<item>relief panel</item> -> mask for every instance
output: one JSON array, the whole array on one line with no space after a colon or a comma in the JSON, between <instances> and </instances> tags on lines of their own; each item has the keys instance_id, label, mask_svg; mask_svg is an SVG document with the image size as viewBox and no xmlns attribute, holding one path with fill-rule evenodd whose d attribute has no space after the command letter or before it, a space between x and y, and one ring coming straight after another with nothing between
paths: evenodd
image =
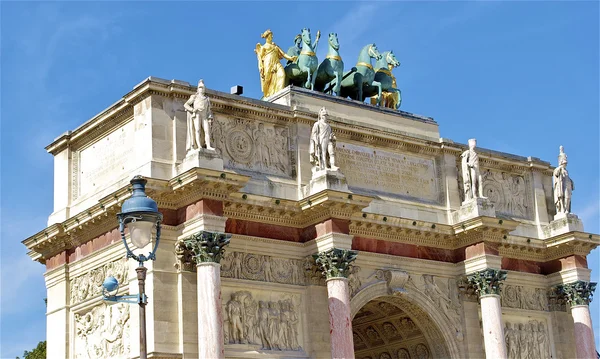
<instances>
[{"instance_id":1,"label":"relief panel","mask_svg":"<svg viewBox=\"0 0 600 359\"><path fill-rule=\"evenodd\" d=\"M548 326L545 320L523 319L512 318L504 321L505 342L507 346L508 359L530 358L535 359L549 358L553 357L550 340L550 336L548 332Z\"/></svg>"},{"instance_id":2,"label":"relief panel","mask_svg":"<svg viewBox=\"0 0 600 359\"><path fill-rule=\"evenodd\" d=\"M295 176L295 169L294 145L290 138L290 131L288 127L262 122L220 117L212 122L212 137L215 148L222 156L225 167L267 174L290 177Z\"/></svg>"},{"instance_id":3,"label":"relief panel","mask_svg":"<svg viewBox=\"0 0 600 359\"><path fill-rule=\"evenodd\" d=\"M300 307L301 303L301 298L300 294L272 291L236 290L223 288L224 337L226 345L241 344L247 345L248 349L278 351L303 351L302 342L303 342Z\"/></svg>"},{"instance_id":4,"label":"relief panel","mask_svg":"<svg viewBox=\"0 0 600 359\"><path fill-rule=\"evenodd\" d=\"M482 172L483 182L483 190L484 196L494 203L496 212L522 218L533 219L533 199L531 195L530 175L519 175L496 171L487 170Z\"/></svg>"},{"instance_id":5,"label":"relief panel","mask_svg":"<svg viewBox=\"0 0 600 359\"><path fill-rule=\"evenodd\" d=\"M545 289L511 285L504 285L501 292L501 301L502 307L543 311L548 311L548 301L547 292Z\"/></svg>"},{"instance_id":6,"label":"relief panel","mask_svg":"<svg viewBox=\"0 0 600 359\"><path fill-rule=\"evenodd\" d=\"M108 276L112 276L116 278L119 283L128 283L128 269L127 262L123 259L119 259L119 260L107 263L101 267L95 269L71 279L69 283L70 289L70 304L73 305L98 295L102 294L102 284Z\"/></svg>"},{"instance_id":7,"label":"relief panel","mask_svg":"<svg viewBox=\"0 0 600 359\"><path fill-rule=\"evenodd\" d=\"M121 303L113 305L107 305L103 303L85 311L74 314L74 334L75 332L74 345L75 359L100 359L107 358L124 359L129 357L130 347L129 332L130 304L125 303Z\"/></svg>"},{"instance_id":8,"label":"relief panel","mask_svg":"<svg viewBox=\"0 0 600 359\"><path fill-rule=\"evenodd\" d=\"M418 199L422 201L441 203L443 199L443 192L440 187L440 171L436 163L435 159L406 153L396 153L345 143L338 142L336 149L336 164L345 175L349 186L375 192L393 194L401 197Z\"/></svg>"}]
</instances>

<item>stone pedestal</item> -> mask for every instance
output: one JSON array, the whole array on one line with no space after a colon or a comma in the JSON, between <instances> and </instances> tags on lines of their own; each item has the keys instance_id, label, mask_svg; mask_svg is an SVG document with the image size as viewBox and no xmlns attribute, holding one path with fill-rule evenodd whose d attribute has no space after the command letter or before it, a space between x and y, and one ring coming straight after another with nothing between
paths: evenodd
<instances>
[{"instance_id":1,"label":"stone pedestal","mask_svg":"<svg viewBox=\"0 0 600 359\"><path fill-rule=\"evenodd\" d=\"M176 166L177 171L177 175L178 175L196 167L220 171L224 170L223 169L223 161L220 157L216 150L210 150L202 148L202 149L188 151L186 155L181 164Z\"/></svg>"},{"instance_id":2,"label":"stone pedestal","mask_svg":"<svg viewBox=\"0 0 600 359\"><path fill-rule=\"evenodd\" d=\"M224 358L224 347L223 324L221 297L220 264L211 262L204 262L197 265L198 309L198 346L200 358Z\"/></svg>"},{"instance_id":3,"label":"stone pedestal","mask_svg":"<svg viewBox=\"0 0 600 359\"><path fill-rule=\"evenodd\" d=\"M328 303L330 328L331 354L332 359L345 359L354 358L354 352L351 311L350 306L350 295L348 279L341 277L327 279Z\"/></svg>"},{"instance_id":4,"label":"stone pedestal","mask_svg":"<svg viewBox=\"0 0 600 359\"><path fill-rule=\"evenodd\" d=\"M482 324L484 336L484 341L486 357L488 359L507 358L507 354L501 315L501 309L500 296L496 294L488 294L480 297Z\"/></svg>"},{"instance_id":5,"label":"stone pedestal","mask_svg":"<svg viewBox=\"0 0 600 359\"><path fill-rule=\"evenodd\" d=\"M583 232L584 230L583 223L576 215L572 214L559 213L554 216L554 220L549 223L543 230L545 238L550 238L559 235L570 232L575 231Z\"/></svg>"},{"instance_id":6,"label":"stone pedestal","mask_svg":"<svg viewBox=\"0 0 600 359\"><path fill-rule=\"evenodd\" d=\"M338 170L333 170L327 169L325 170L313 171L312 178L309 183L305 189L304 197L306 197L320 192L327 189L336 191L349 192L348 187L346 179L344 175Z\"/></svg>"},{"instance_id":7,"label":"stone pedestal","mask_svg":"<svg viewBox=\"0 0 600 359\"><path fill-rule=\"evenodd\" d=\"M486 198L475 198L470 200L463 202L461 206L457 211L452 214L452 220L453 224L459 223L464 221L470 219L482 216L491 217L495 217L496 215L495 209L493 203Z\"/></svg>"},{"instance_id":8,"label":"stone pedestal","mask_svg":"<svg viewBox=\"0 0 600 359\"><path fill-rule=\"evenodd\" d=\"M574 333L576 345L577 357L581 359L596 358L596 349L589 305L576 305L570 308L574 323Z\"/></svg>"}]
</instances>

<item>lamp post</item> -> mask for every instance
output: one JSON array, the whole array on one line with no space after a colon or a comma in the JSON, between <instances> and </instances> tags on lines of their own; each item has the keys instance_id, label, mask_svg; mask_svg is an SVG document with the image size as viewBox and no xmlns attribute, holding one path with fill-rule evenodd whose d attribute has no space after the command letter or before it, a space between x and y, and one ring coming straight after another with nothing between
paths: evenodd
<instances>
[{"instance_id":1,"label":"lamp post","mask_svg":"<svg viewBox=\"0 0 600 359\"><path fill-rule=\"evenodd\" d=\"M132 196L123 203L121 213L117 213L122 240L127 252L127 257L138 261L139 265L136 269L139 291L138 295L130 295L116 296L119 284L115 277L108 277L103 284L103 294L104 300L114 302L137 303L139 307L140 329L140 359L147 359L145 307L147 303L147 298L145 294L145 282L147 269L143 263L148 260L155 260L155 254L158 247L160 237L162 216L155 201L146 195L145 190L146 180L140 176L136 176L130 181L133 191ZM142 254L137 255L133 253L127 243L125 235L125 227L129 231L131 242L137 248L143 248L150 243L154 232L155 236L155 243L152 251L146 256Z\"/></svg>"}]
</instances>

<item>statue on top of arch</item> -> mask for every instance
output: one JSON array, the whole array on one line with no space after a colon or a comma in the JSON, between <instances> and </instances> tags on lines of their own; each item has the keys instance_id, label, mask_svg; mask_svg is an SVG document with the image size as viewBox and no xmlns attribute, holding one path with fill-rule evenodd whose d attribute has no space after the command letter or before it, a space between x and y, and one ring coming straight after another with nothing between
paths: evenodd
<instances>
[{"instance_id":1,"label":"statue on top of arch","mask_svg":"<svg viewBox=\"0 0 600 359\"><path fill-rule=\"evenodd\" d=\"M271 30L267 30L260 36L266 39L264 44L257 44L254 51L257 55L263 98L269 98L289 85L297 86L316 91L334 94L341 97L347 97L362 102L369 98L372 105L399 110L401 103L401 92L397 87L396 77L392 73L392 69L401 65L392 51L386 51L381 54L374 43L368 44L360 51L356 65L345 72L343 59L339 52L340 46L337 33L329 33L328 38L328 51L325 59L320 64L316 54L321 32L317 31L314 42L309 28L304 28L294 39L294 46L290 47L286 53L273 42L273 34ZM280 62L281 58L288 60L284 67ZM372 64L372 59L376 59L376 65Z\"/></svg>"}]
</instances>

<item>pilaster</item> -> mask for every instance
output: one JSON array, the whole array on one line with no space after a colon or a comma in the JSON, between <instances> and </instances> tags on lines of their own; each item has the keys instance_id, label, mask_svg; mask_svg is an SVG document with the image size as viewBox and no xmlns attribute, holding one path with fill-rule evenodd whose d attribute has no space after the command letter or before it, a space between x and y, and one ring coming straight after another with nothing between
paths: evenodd
<instances>
[{"instance_id":1,"label":"pilaster","mask_svg":"<svg viewBox=\"0 0 600 359\"><path fill-rule=\"evenodd\" d=\"M46 352L48 358L70 358L69 348L70 346L69 334L70 330L69 325L70 311L68 306L68 302L70 295L68 269L65 264L50 271L45 274L47 293L47 309L46 316L47 338L46 336L47 344Z\"/></svg>"},{"instance_id":2,"label":"pilaster","mask_svg":"<svg viewBox=\"0 0 600 359\"><path fill-rule=\"evenodd\" d=\"M576 345L577 358L595 358L596 352L595 340L589 305L592 300L594 291L596 287L596 283L584 281L579 281L565 284L558 286L558 292L562 294L567 302L571 307L571 314L574 324L574 333Z\"/></svg>"}]
</instances>

